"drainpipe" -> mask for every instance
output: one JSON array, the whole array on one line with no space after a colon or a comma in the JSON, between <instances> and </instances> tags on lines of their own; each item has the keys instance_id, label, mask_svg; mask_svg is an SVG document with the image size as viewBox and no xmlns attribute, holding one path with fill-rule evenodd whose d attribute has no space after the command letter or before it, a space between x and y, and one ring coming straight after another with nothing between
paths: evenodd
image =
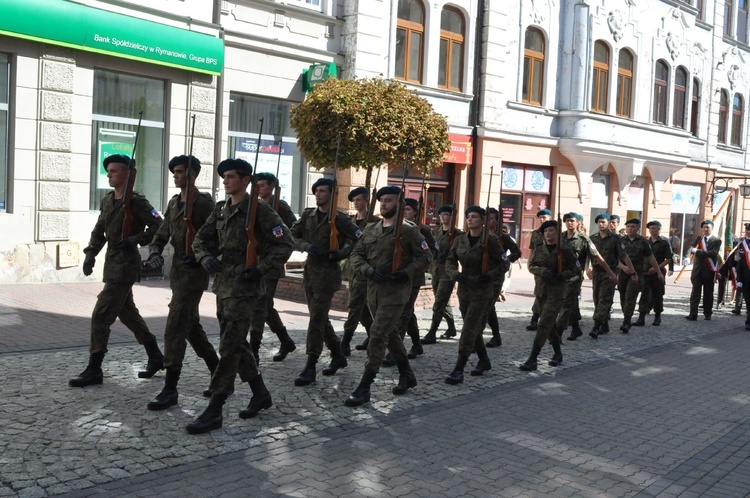
<instances>
[{"instance_id":1,"label":"drainpipe","mask_svg":"<svg viewBox=\"0 0 750 498\"><path fill-rule=\"evenodd\" d=\"M586 110L587 73L586 69L588 57L587 51L588 39L588 28L589 6L582 0L574 5L573 49L571 64L571 97L570 108L581 111Z\"/></svg>"},{"instance_id":2,"label":"drainpipe","mask_svg":"<svg viewBox=\"0 0 750 498\"><path fill-rule=\"evenodd\" d=\"M223 104L224 82L222 74L216 77L216 102L214 132L214 150L213 165L215 171L223 156L222 151L223 110ZM212 20L213 24L220 26L219 37L223 42L225 35L224 29L221 25L221 12L222 0L214 0ZM220 184L218 174L212 174L212 193L214 200L218 201ZM221 69L223 74L224 68Z\"/></svg>"},{"instance_id":3,"label":"drainpipe","mask_svg":"<svg viewBox=\"0 0 750 498\"><path fill-rule=\"evenodd\" d=\"M475 31L474 70L473 86L474 96L472 102L471 112L472 138L472 162L468 174L467 186L465 190L466 200L466 205L474 204L476 195L476 189L477 169L479 165L480 159L478 152L478 129L482 124L481 116L482 102L483 104L482 93L483 71L484 66L483 55L483 40L486 4L486 0L479 0L478 5L477 24ZM454 181L458 180L454 176Z\"/></svg>"}]
</instances>

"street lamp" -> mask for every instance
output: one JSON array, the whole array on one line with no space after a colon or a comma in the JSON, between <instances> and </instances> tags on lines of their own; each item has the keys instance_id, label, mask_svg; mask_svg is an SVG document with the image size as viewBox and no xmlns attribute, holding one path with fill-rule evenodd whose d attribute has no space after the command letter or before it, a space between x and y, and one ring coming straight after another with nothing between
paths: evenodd
<instances>
[{"instance_id":1,"label":"street lamp","mask_svg":"<svg viewBox=\"0 0 750 498\"><path fill-rule=\"evenodd\" d=\"M746 182L750 179L745 177L728 177L716 176L708 183L709 189L708 195L713 209L715 195L723 193L730 189L730 184L736 181L742 181ZM738 186L740 195L744 197L750 197L750 183L743 183ZM716 184L720 181L719 185Z\"/></svg>"},{"instance_id":2,"label":"street lamp","mask_svg":"<svg viewBox=\"0 0 750 498\"><path fill-rule=\"evenodd\" d=\"M740 193L743 197L747 197L750 196L750 184L745 183L740 185L739 184L739 189Z\"/></svg>"}]
</instances>

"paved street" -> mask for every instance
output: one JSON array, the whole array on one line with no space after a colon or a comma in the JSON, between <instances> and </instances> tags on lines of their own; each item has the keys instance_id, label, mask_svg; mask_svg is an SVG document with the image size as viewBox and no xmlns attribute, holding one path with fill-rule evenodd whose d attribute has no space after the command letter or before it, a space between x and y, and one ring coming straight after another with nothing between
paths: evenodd
<instances>
[{"instance_id":1,"label":"paved street","mask_svg":"<svg viewBox=\"0 0 750 498\"><path fill-rule=\"evenodd\" d=\"M533 334L523 329L529 318L531 277L516 269L508 302L499 304L504 347L490 351L493 367L484 377L469 377L459 386L448 386L442 381L455 363L456 339L425 347L426 355L412 362L420 384L402 398L389 393L399 377L395 369L384 368L372 388L373 403L353 409L342 406L363 373L364 353L353 351L349 366L334 377L319 376L315 386L293 387L293 380L304 364L305 306L277 300L298 349L281 364L270 361L278 345L273 337L262 348L261 369L275 404L256 419L242 420L236 415L249 401L249 387L238 383L224 410L224 427L207 435L187 436L183 427L207 405L201 393L209 381L205 365L189 350L180 384L180 404L165 412L148 412L144 406L162 387L163 373L148 381L135 376L145 362L145 353L121 324L115 324L104 366L104 385L72 390L66 382L86 366L89 316L101 283L0 286L0 478L0 496L351 496L498 497L535 496L741 497L750 494L750 388L747 380L750 363L750 332L744 332L743 320L722 309L709 321L686 322L688 273L677 286L670 282L663 327L634 328L627 336L616 331L621 315L616 311L611 333L594 342L588 336L563 344L564 366L548 368L549 346L543 349L539 371L528 375L517 368L527 358ZM135 299L153 332L162 337L170 293L165 281L150 281L135 287ZM213 296L207 293L200 312L212 342L219 344ZM590 284L586 283L582 305L586 332L591 327ZM340 333L343 313L333 313L334 325ZM428 312L420 312L420 325L426 329Z\"/></svg>"}]
</instances>

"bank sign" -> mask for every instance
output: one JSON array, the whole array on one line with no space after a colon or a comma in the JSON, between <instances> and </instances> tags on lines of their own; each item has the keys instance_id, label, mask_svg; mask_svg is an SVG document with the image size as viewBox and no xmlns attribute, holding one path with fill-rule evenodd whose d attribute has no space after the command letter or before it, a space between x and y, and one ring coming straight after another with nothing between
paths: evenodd
<instances>
[{"instance_id":1,"label":"bank sign","mask_svg":"<svg viewBox=\"0 0 750 498\"><path fill-rule=\"evenodd\" d=\"M224 61L224 45L221 39L207 34L162 24L62 0L0 0L0 34L20 38L145 62L180 68L220 76Z\"/></svg>"}]
</instances>

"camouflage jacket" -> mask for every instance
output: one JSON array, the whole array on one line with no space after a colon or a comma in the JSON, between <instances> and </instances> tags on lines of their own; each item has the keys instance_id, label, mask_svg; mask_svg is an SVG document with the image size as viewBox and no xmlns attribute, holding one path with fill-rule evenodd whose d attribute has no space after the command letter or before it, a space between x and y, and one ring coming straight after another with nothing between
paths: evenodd
<instances>
[{"instance_id":1,"label":"camouflage jacket","mask_svg":"<svg viewBox=\"0 0 750 498\"><path fill-rule=\"evenodd\" d=\"M445 265L450 252L450 238L451 230L444 231L441 225L439 225L432 230L432 232L434 239L438 245L438 254L434 259L430 271L433 281L438 280L449 280L450 278L446 270ZM455 231L454 241L463 231L456 228Z\"/></svg>"},{"instance_id":2,"label":"camouflage jacket","mask_svg":"<svg viewBox=\"0 0 750 498\"><path fill-rule=\"evenodd\" d=\"M669 239L660 235L658 239L654 241L649 237L646 239L649 243L653 254L656 260L657 264L661 264L666 260L668 260L668 269L673 272L674 268L673 251ZM643 271L648 272L648 267ZM665 269L661 271L667 271ZM654 274L650 275L654 277Z\"/></svg>"},{"instance_id":3,"label":"camouflage jacket","mask_svg":"<svg viewBox=\"0 0 750 498\"><path fill-rule=\"evenodd\" d=\"M563 243L562 266L562 271L558 273L558 250L557 245L547 245L545 242L534 246L534 254L528 265L530 272L536 276L542 277L538 279L535 289L535 296L541 296L551 289L557 289L561 292L566 283L571 280L575 280L581 271L580 264L573 251ZM546 269L550 270L554 277L551 279L543 278L543 273Z\"/></svg>"},{"instance_id":4,"label":"camouflage jacket","mask_svg":"<svg viewBox=\"0 0 750 498\"><path fill-rule=\"evenodd\" d=\"M343 266L343 278L349 281L353 280L356 278L364 278L360 275L356 274L352 269L350 257L345 262ZM365 218L359 219L356 218L356 214L350 215L350 217L360 230L364 232L364 229L368 223ZM370 223L374 223L380 220L380 218L374 215Z\"/></svg>"},{"instance_id":5,"label":"camouflage jacket","mask_svg":"<svg viewBox=\"0 0 750 498\"><path fill-rule=\"evenodd\" d=\"M596 246L588 236L584 232L577 231L570 237L566 231L562 236L563 244L571 248L579 262L579 266L583 269L587 256L593 261L598 260L599 253ZM582 279L582 274L578 276Z\"/></svg>"},{"instance_id":6,"label":"camouflage jacket","mask_svg":"<svg viewBox=\"0 0 750 498\"><path fill-rule=\"evenodd\" d=\"M296 221L296 218L287 202L282 199L279 202L279 207L278 214L286 226L290 229ZM277 280L281 278L285 275L284 266L279 269L272 269L263 277L267 279L275 279ZM271 198L269 205L273 207L274 198Z\"/></svg>"},{"instance_id":7,"label":"camouflage jacket","mask_svg":"<svg viewBox=\"0 0 750 498\"><path fill-rule=\"evenodd\" d=\"M164 217L164 221L160 226L152 242L149 246L149 254L157 253L161 254L169 241L174 249L174 254L169 277L171 288L192 291L204 290L208 287L209 278L208 274L200 265L190 266L183 261L185 254L186 225L184 219L184 202L181 202L181 194L176 194L169 202ZM214 209L214 203L210 195L206 193L202 194L194 187L192 194L195 200L193 206L192 223L196 233L204 224Z\"/></svg>"},{"instance_id":8,"label":"camouflage jacket","mask_svg":"<svg viewBox=\"0 0 750 498\"><path fill-rule=\"evenodd\" d=\"M593 234L590 238L596 247L599 253L612 271L616 273L618 264L626 255L624 242L620 236L607 231L607 237L602 237L599 232ZM596 260L592 260L593 271L607 271L599 265Z\"/></svg>"},{"instance_id":9,"label":"camouflage jacket","mask_svg":"<svg viewBox=\"0 0 750 498\"><path fill-rule=\"evenodd\" d=\"M197 234L192 247L197 261L208 255L221 256L222 270L216 275L213 285L213 292L220 298L240 296L256 296L265 292L263 281L250 282L240 277L245 265L248 240L245 228L245 222L251 196L247 195L236 207L230 204L231 200L218 202L212 213ZM276 212L266 202L258 201L254 232L259 244L257 249L258 259L258 268L263 276L271 271L281 269L293 251L294 241L288 229Z\"/></svg>"},{"instance_id":10,"label":"camouflage jacket","mask_svg":"<svg viewBox=\"0 0 750 498\"><path fill-rule=\"evenodd\" d=\"M142 260L138 247L123 250L117 249L117 244L121 239L124 214L122 199L114 199L114 192L109 192L102 200L100 214L91 235L88 247L83 250L87 253L98 254L107 243L103 274L103 282L108 283L131 283L140 281ZM162 221L161 215L156 211L145 197L134 192L131 203L132 211L134 217L133 228L133 235L137 237L138 245L147 245L152 240Z\"/></svg>"},{"instance_id":11,"label":"camouflage jacket","mask_svg":"<svg viewBox=\"0 0 750 498\"><path fill-rule=\"evenodd\" d=\"M488 241L489 262L488 269L491 278L486 282L481 282L477 280L482 273L483 247L478 238L472 246L468 233L462 233L455 238L453 246L446 262L446 270L450 280L455 280L459 273L458 263L461 263L461 274L467 276L467 282L459 283L458 292L460 299L481 300L491 297L493 293L493 285L503 277L507 267L503 258L504 253L496 236L490 235Z\"/></svg>"},{"instance_id":12,"label":"camouflage jacket","mask_svg":"<svg viewBox=\"0 0 750 498\"><path fill-rule=\"evenodd\" d=\"M630 259L637 274L641 276L644 272L647 259L652 255L651 246L645 238L637 234L634 240L626 236L620 239L624 245L626 253Z\"/></svg>"}]
</instances>

